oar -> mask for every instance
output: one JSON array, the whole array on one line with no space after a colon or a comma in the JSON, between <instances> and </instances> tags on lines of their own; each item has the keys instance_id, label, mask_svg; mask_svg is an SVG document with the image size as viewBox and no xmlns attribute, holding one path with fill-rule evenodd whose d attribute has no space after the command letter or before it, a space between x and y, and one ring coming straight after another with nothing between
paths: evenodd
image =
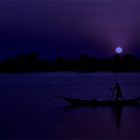
<instances>
[{"instance_id":1,"label":"oar","mask_svg":"<svg viewBox=\"0 0 140 140\"><path fill-rule=\"evenodd\" d=\"M111 96L111 100L115 101L114 100L114 94L115 94L113 89L110 90L113 92Z\"/></svg>"}]
</instances>

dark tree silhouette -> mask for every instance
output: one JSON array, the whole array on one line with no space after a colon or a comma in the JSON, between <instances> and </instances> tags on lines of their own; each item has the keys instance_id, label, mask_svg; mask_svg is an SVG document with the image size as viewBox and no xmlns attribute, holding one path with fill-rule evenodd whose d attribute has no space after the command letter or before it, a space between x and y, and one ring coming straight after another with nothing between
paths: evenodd
<instances>
[{"instance_id":1,"label":"dark tree silhouette","mask_svg":"<svg viewBox=\"0 0 140 140\"><path fill-rule=\"evenodd\" d=\"M3 72L23 72L50 71L77 71L81 72L100 71L110 71L114 72L129 71L129 72L134 71L140 71L140 59L137 59L133 56L129 54L123 56L119 55L116 55L112 58L114 59L97 59L94 57L90 57L86 55L82 55L77 59L65 59L61 56L55 57L57 58L53 61L51 61L40 59L39 60L38 54L35 52L33 52L26 55L25 54L21 54L16 57L10 58L10 57L5 60L7 61L0 62L0 71Z\"/></svg>"},{"instance_id":2,"label":"dark tree silhouette","mask_svg":"<svg viewBox=\"0 0 140 140\"><path fill-rule=\"evenodd\" d=\"M27 60L29 64L35 64L38 60L38 54L35 52L33 52L27 55Z\"/></svg>"}]
</instances>

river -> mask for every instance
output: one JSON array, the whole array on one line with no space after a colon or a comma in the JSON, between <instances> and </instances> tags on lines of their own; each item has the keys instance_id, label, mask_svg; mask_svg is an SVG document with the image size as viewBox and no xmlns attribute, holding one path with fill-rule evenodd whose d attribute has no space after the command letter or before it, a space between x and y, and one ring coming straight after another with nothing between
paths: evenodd
<instances>
[{"instance_id":1,"label":"river","mask_svg":"<svg viewBox=\"0 0 140 140\"><path fill-rule=\"evenodd\" d=\"M115 82L119 82L121 86L123 93L123 97L126 98L136 97L140 96L140 73L110 73L108 72L104 73L100 72L94 73L86 73L64 72L56 72L52 73L33 73L11 74L0 74L0 138L3 139L128 139L140 139L140 107L138 106L117 108L111 107L88 107L72 108L64 101L54 97L59 95L61 96L85 99L111 99L112 92L111 92L110 88L114 86Z\"/></svg>"}]
</instances>

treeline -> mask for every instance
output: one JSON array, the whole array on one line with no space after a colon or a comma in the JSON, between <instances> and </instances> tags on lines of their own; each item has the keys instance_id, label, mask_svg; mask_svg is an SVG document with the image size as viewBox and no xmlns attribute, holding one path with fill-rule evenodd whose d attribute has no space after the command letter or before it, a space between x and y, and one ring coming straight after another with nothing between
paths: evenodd
<instances>
[{"instance_id":1,"label":"treeline","mask_svg":"<svg viewBox=\"0 0 140 140\"><path fill-rule=\"evenodd\" d=\"M62 56L56 57L56 59L52 61L47 60L39 59L38 54L35 52L32 53L26 55L22 54L21 54L15 57L9 58L2 62L0 62L0 72L42 72L61 71L72 71L83 72L109 71L115 72L128 71L140 71L140 59L137 59L133 56L128 54L123 56L117 55L116 55L111 59L97 59L94 57L90 57L85 55L81 55L78 59L64 59Z\"/></svg>"}]
</instances>

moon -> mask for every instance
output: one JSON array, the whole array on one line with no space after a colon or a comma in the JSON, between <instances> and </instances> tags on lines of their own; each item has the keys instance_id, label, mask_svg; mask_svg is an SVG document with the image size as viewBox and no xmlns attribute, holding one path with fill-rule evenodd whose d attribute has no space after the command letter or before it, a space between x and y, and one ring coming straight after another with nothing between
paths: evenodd
<instances>
[{"instance_id":1,"label":"moon","mask_svg":"<svg viewBox=\"0 0 140 140\"><path fill-rule=\"evenodd\" d=\"M124 50L120 47L117 47L115 50L115 51L117 54L121 54L123 51Z\"/></svg>"}]
</instances>

